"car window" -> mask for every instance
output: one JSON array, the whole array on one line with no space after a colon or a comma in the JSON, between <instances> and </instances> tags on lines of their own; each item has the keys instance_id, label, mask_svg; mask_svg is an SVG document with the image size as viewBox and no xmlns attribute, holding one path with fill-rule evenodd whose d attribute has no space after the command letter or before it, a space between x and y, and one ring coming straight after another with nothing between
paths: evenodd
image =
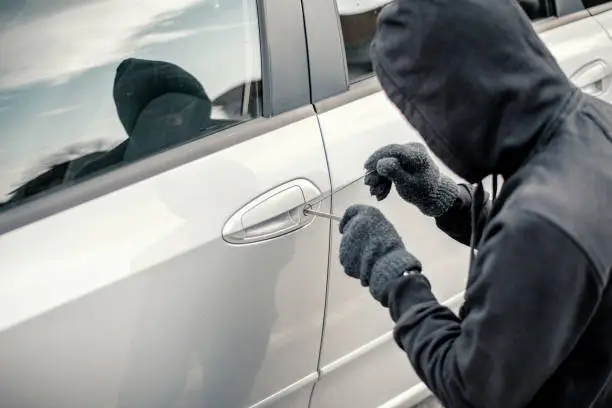
<instances>
[{"instance_id":1,"label":"car window","mask_svg":"<svg viewBox=\"0 0 612 408\"><path fill-rule=\"evenodd\" d=\"M612 1L610 0L582 0L584 7L587 8L593 7L609 3Z\"/></svg>"},{"instance_id":2,"label":"car window","mask_svg":"<svg viewBox=\"0 0 612 408\"><path fill-rule=\"evenodd\" d=\"M554 15L554 8L552 0L518 0L518 2L521 7L525 12L529 18L533 21L541 20Z\"/></svg>"},{"instance_id":3,"label":"car window","mask_svg":"<svg viewBox=\"0 0 612 408\"><path fill-rule=\"evenodd\" d=\"M47 0L38 2L12 1L0 3L0 172L0 212L41 194L141 159L261 115L261 60L256 0L148 0L136 1L114 0Z\"/></svg>"},{"instance_id":4,"label":"car window","mask_svg":"<svg viewBox=\"0 0 612 408\"><path fill-rule=\"evenodd\" d=\"M350 82L352 83L371 76L373 71L369 53L369 47L376 30L376 23L379 12L385 5L391 2L391 0L336 0L344 44L347 67Z\"/></svg>"},{"instance_id":5,"label":"car window","mask_svg":"<svg viewBox=\"0 0 612 408\"><path fill-rule=\"evenodd\" d=\"M369 47L375 33L378 14L385 5L389 4L392 0L336 0L344 44L349 81L353 83L373 75L373 70L369 53ZM542 19L553 15L552 3L548 0L520 0L519 4L532 20Z\"/></svg>"}]
</instances>

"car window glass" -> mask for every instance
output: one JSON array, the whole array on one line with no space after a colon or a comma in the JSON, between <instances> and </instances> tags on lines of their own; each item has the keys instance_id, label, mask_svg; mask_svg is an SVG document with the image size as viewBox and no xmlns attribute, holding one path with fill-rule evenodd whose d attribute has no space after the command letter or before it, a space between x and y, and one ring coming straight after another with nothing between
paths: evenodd
<instances>
[{"instance_id":1,"label":"car window glass","mask_svg":"<svg viewBox=\"0 0 612 408\"><path fill-rule=\"evenodd\" d=\"M554 15L554 6L552 0L518 0L518 2L521 7L532 21L540 20Z\"/></svg>"},{"instance_id":2,"label":"car window glass","mask_svg":"<svg viewBox=\"0 0 612 408\"><path fill-rule=\"evenodd\" d=\"M371 42L375 33L378 14L385 5L391 2L391 0L337 0L338 13L339 13L346 58L348 74L350 82L355 82L364 78L371 76L373 71L370 58L369 50Z\"/></svg>"},{"instance_id":3,"label":"car window glass","mask_svg":"<svg viewBox=\"0 0 612 408\"><path fill-rule=\"evenodd\" d=\"M584 7L587 8L593 7L601 5L608 3L610 3L611 0L582 0L583 2Z\"/></svg>"},{"instance_id":4,"label":"car window glass","mask_svg":"<svg viewBox=\"0 0 612 408\"><path fill-rule=\"evenodd\" d=\"M114 0L49 0L34 2L15 0L0 3L0 167L0 210L9 208L37 195L143 158L175 146L261 115L261 67L256 0L150 0L136 1Z\"/></svg>"}]
</instances>

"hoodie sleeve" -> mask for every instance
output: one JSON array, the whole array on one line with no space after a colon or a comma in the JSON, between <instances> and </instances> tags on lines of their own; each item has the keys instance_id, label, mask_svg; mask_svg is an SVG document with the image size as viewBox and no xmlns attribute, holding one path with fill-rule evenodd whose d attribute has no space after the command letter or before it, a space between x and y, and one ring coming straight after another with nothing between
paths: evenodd
<instances>
[{"instance_id":1,"label":"hoodie sleeve","mask_svg":"<svg viewBox=\"0 0 612 408\"><path fill-rule=\"evenodd\" d=\"M390 291L389 304L391 315L396 324L394 335L398 344L407 354L417 374L447 408L517 408L526 406L572 349L589 322L601 298L604 284L586 255L568 235L541 216L530 212L523 212L504 222L496 219L485 231L486 237L473 266L475 279L466 292L466 314L463 322L449 309L439 304L431 292L426 278L422 275L411 275L398 280Z\"/></svg>"},{"instance_id":2,"label":"hoodie sleeve","mask_svg":"<svg viewBox=\"0 0 612 408\"><path fill-rule=\"evenodd\" d=\"M469 246L472 232L471 213L471 208L475 187L463 184L459 184L459 194L455 202L451 208L443 214L435 219L439 229L455 240L465 245ZM488 218L491 208L491 203L489 199L489 194L485 192L485 203L479 216L477 226L476 237L480 236Z\"/></svg>"}]
</instances>

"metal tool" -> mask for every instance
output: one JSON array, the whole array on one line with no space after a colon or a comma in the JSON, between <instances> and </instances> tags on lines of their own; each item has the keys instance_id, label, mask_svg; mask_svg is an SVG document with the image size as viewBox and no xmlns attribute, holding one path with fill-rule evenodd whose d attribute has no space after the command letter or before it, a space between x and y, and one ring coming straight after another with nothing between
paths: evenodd
<instances>
[{"instance_id":1,"label":"metal tool","mask_svg":"<svg viewBox=\"0 0 612 408\"><path fill-rule=\"evenodd\" d=\"M357 182L361 180L361 178L350 182L323 195L318 197L318 198L307 203L303 211L306 215L307 214L318 216L335 221L341 222L340 221L342 218L334 214L317 211L312 209L312 207L329 198L333 195L341 191ZM369 171L362 177L364 177L374 172L375 171Z\"/></svg>"},{"instance_id":2,"label":"metal tool","mask_svg":"<svg viewBox=\"0 0 612 408\"><path fill-rule=\"evenodd\" d=\"M304 214L308 214L318 216L335 221L341 222L341 217L338 216L333 214L312 210L309 206L307 206L303 209Z\"/></svg>"},{"instance_id":3,"label":"metal tool","mask_svg":"<svg viewBox=\"0 0 612 408\"><path fill-rule=\"evenodd\" d=\"M368 171L363 177L352 181L345 184L327 193L322 195L315 199L314 199L307 203L308 205L312 207L329 198L333 195L360 181L362 178L372 173L374 173L374 171Z\"/></svg>"}]
</instances>

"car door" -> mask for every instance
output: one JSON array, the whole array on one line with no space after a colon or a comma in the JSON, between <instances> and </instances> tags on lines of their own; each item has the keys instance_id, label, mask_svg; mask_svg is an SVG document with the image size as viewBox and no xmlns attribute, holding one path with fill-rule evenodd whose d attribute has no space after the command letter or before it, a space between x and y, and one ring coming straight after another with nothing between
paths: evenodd
<instances>
[{"instance_id":1,"label":"car door","mask_svg":"<svg viewBox=\"0 0 612 408\"><path fill-rule=\"evenodd\" d=\"M612 1L608 0L584 0L584 5L588 10L593 17L604 29L608 35L612 38Z\"/></svg>"},{"instance_id":2,"label":"car door","mask_svg":"<svg viewBox=\"0 0 612 408\"><path fill-rule=\"evenodd\" d=\"M422 140L420 136L402 117L386 98L377 81L363 66L350 66L347 73L346 61L360 58L354 47L346 52L343 43L342 21L339 21L336 2L331 0L304 1L313 97L325 144L333 189L343 188L332 196L332 208L334 213L341 215L348 206L354 204L367 204L379 207L398 229L406 243L427 267L427 272L437 297L453 308L461 304L468 259L468 250L438 231L434 223L393 193L385 200L379 203L371 197L363 182L365 160L376 149L388 144ZM392 322L387 311L371 299L369 292L363 289L358 282L346 277L338 260L340 235L336 224L332 230L330 270L325 325L319 368L321 375L312 399L311 408L343 407L366 408L380 406L410 389L414 394L411 400L418 401L428 393L424 387L418 388L419 382L406 357L395 344L391 336ZM371 25L375 18L363 19L357 23L345 22L354 30L350 35L358 45L367 31L359 32L360 23Z\"/></svg>"},{"instance_id":3,"label":"car door","mask_svg":"<svg viewBox=\"0 0 612 408\"><path fill-rule=\"evenodd\" d=\"M0 397L1 405L12 408L259 407L307 407L316 378L323 320L328 257L329 221L305 216L301 210L305 202L329 191L330 181L319 126L310 100L303 18L299 1L277 0L78 1L53 0L44 2L11 2L0 5L0 201ZM318 204L320 210L329 212L329 199Z\"/></svg>"},{"instance_id":4,"label":"car door","mask_svg":"<svg viewBox=\"0 0 612 408\"><path fill-rule=\"evenodd\" d=\"M380 208L397 228L406 244L424 264L435 294L440 301L456 311L462 302L468 262L468 249L452 240L437 229L435 223L401 200L394 191L381 203L369 196L368 190L363 184L363 163L373 151L387 144L422 140L418 133L409 125L385 96L367 64L367 41L374 32L376 13L367 13L390 1L311 0L303 2L311 73L311 89L325 144L333 189L338 191L332 197L332 211L339 215L351 204L369 204ZM338 260L339 235L337 228L332 229L330 270L324 334L320 360L321 377L315 388L311 408L341 407L362 408L379 407L409 407L426 398L429 392L413 371L405 355L396 345L391 335L392 323L387 310L381 307L359 283L346 277ZM528 9L540 34L560 62L564 71L586 90L599 86L592 70L583 75L582 69L600 61L608 64L611 44L601 27L578 3L574 9L568 5L539 2ZM436 159L441 171L458 181L462 181Z\"/></svg>"},{"instance_id":5,"label":"car door","mask_svg":"<svg viewBox=\"0 0 612 408\"><path fill-rule=\"evenodd\" d=\"M604 28L612 28L612 13L608 2L588 0L557 0L556 7L558 11L557 16L546 18L535 22L535 27L542 39L547 45L568 77L586 93L612 103L612 91L610 86L612 82L612 41ZM601 4L594 8L597 3Z\"/></svg>"}]
</instances>

